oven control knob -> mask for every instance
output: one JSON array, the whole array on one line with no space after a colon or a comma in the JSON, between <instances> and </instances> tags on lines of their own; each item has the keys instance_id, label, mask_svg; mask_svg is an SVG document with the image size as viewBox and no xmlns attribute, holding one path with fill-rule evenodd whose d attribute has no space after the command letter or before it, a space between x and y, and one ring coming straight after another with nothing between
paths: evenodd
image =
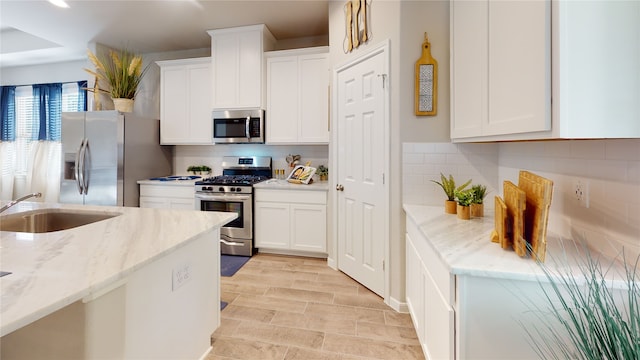
<instances>
[{"instance_id":1,"label":"oven control knob","mask_svg":"<svg viewBox=\"0 0 640 360\"><path fill-rule=\"evenodd\" d=\"M222 192L226 192L225 191L224 187L219 187L218 191Z\"/></svg>"},{"instance_id":2,"label":"oven control knob","mask_svg":"<svg viewBox=\"0 0 640 360\"><path fill-rule=\"evenodd\" d=\"M207 191L211 190L211 187L204 186L202 189L203 191Z\"/></svg>"},{"instance_id":3,"label":"oven control knob","mask_svg":"<svg viewBox=\"0 0 640 360\"><path fill-rule=\"evenodd\" d=\"M240 188L233 188L233 187L229 190L233 192L235 191L236 192L240 191Z\"/></svg>"}]
</instances>

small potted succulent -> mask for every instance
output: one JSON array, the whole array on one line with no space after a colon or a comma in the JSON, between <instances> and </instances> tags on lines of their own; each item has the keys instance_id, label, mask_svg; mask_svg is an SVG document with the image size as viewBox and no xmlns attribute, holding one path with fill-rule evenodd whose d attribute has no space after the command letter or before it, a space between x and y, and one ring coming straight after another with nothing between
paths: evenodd
<instances>
[{"instance_id":1,"label":"small potted succulent","mask_svg":"<svg viewBox=\"0 0 640 360\"><path fill-rule=\"evenodd\" d=\"M321 165L316 169L316 173L319 177L321 182L322 181L327 181L328 177L328 169L326 166L322 165Z\"/></svg>"},{"instance_id":2,"label":"small potted succulent","mask_svg":"<svg viewBox=\"0 0 640 360\"><path fill-rule=\"evenodd\" d=\"M470 220L470 206L474 198L474 191L471 189L467 189L465 190L455 191L455 195L457 202L457 215L459 219L466 220Z\"/></svg>"},{"instance_id":3,"label":"small potted succulent","mask_svg":"<svg viewBox=\"0 0 640 360\"><path fill-rule=\"evenodd\" d=\"M456 187L455 181L451 173L447 179L441 172L441 181L439 182L431 179L431 181L441 186L447 197L447 200L445 200L445 213L450 214L456 214L456 192L462 191L472 182L469 180L460 186Z\"/></svg>"},{"instance_id":4,"label":"small potted succulent","mask_svg":"<svg viewBox=\"0 0 640 360\"><path fill-rule=\"evenodd\" d=\"M484 217L484 206L483 202L485 197L487 193L487 187L484 185L478 184L472 186L470 190L473 190L474 198L473 196L472 202L470 206L471 217Z\"/></svg>"}]
</instances>

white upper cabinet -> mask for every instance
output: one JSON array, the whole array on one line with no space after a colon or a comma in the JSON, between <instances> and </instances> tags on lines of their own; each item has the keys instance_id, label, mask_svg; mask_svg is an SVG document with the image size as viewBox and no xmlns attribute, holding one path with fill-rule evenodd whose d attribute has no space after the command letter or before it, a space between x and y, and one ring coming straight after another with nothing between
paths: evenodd
<instances>
[{"instance_id":1,"label":"white upper cabinet","mask_svg":"<svg viewBox=\"0 0 640 360\"><path fill-rule=\"evenodd\" d=\"M275 39L264 24L208 31L212 40L211 44L213 73L213 109L264 108L264 69L263 52L274 49Z\"/></svg>"},{"instance_id":2,"label":"white upper cabinet","mask_svg":"<svg viewBox=\"0 0 640 360\"><path fill-rule=\"evenodd\" d=\"M640 32L640 2L636 1L456 1L451 1L451 137L455 142L579 138L619 138L640 137Z\"/></svg>"},{"instance_id":3,"label":"white upper cabinet","mask_svg":"<svg viewBox=\"0 0 640 360\"><path fill-rule=\"evenodd\" d=\"M551 130L551 65L550 49L551 6L549 1L451 1L451 104L451 139L462 139L499 135Z\"/></svg>"},{"instance_id":4,"label":"white upper cabinet","mask_svg":"<svg viewBox=\"0 0 640 360\"><path fill-rule=\"evenodd\" d=\"M640 1L601 1L561 1L553 3L554 21L553 55L554 73L553 99L554 137L569 138L640 138ZM555 125L555 119L559 119L559 124Z\"/></svg>"},{"instance_id":5,"label":"white upper cabinet","mask_svg":"<svg viewBox=\"0 0 640 360\"><path fill-rule=\"evenodd\" d=\"M160 112L161 144L167 145L186 144L212 144L211 95L211 62L210 57L201 58L165 61L159 61L161 89L160 93Z\"/></svg>"},{"instance_id":6,"label":"white upper cabinet","mask_svg":"<svg viewBox=\"0 0 640 360\"><path fill-rule=\"evenodd\" d=\"M325 144L329 142L329 107L328 103L329 89L329 70L328 47L318 47L302 49L267 52L267 106L266 110L267 134L266 142L272 144Z\"/></svg>"}]
</instances>

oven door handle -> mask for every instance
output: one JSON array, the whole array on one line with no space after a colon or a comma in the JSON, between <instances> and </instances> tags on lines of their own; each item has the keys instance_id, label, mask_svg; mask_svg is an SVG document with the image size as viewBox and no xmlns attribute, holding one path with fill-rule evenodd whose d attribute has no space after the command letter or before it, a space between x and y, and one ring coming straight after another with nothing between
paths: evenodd
<instances>
[{"instance_id":1,"label":"oven door handle","mask_svg":"<svg viewBox=\"0 0 640 360\"><path fill-rule=\"evenodd\" d=\"M251 195L241 195L237 194L223 195L201 194L197 193L195 195L196 199L198 199L210 201L236 201L249 200L251 199Z\"/></svg>"},{"instance_id":2,"label":"oven door handle","mask_svg":"<svg viewBox=\"0 0 640 360\"><path fill-rule=\"evenodd\" d=\"M220 242L224 244L224 245L231 246L244 246L244 243L238 242L231 242L221 239L220 238Z\"/></svg>"}]
</instances>

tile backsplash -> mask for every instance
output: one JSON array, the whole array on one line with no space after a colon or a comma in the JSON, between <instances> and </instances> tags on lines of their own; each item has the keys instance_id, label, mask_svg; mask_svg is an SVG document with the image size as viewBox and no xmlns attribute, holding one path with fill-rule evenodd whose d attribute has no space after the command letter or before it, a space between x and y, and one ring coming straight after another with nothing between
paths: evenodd
<instances>
[{"instance_id":1,"label":"tile backsplash","mask_svg":"<svg viewBox=\"0 0 640 360\"><path fill-rule=\"evenodd\" d=\"M405 203L432 205L441 205L444 197L440 188L429 180L439 179L439 173L452 174L459 183L471 177L475 183L484 183L491 190L485 202L487 209L493 209L493 196L502 194L502 181L507 180L517 183L519 170L528 170L550 179L555 183L549 221L549 231L564 237L586 240L592 248L610 256L617 256L623 247L628 259L635 259L640 253L640 139L618 139L614 140L572 140L474 144L428 143L403 143L403 199ZM589 208L584 208L575 198L574 191L577 180L588 186Z\"/></svg>"},{"instance_id":2,"label":"tile backsplash","mask_svg":"<svg viewBox=\"0 0 640 360\"><path fill-rule=\"evenodd\" d=\"M223 144L221 145L193 146L194 145L180 146L176 146L174 150L174 172L177 174L187 174L186 169L191 165L207 165L211 167L213 175L218 175L222 173L221 165L223 156L272 156L272 168L289 170L285 159L288 154L294 154L301 155L301 163L311 162L311 166L328 165L328 145L298 145L294 146L278 145L252 144Z\"/></svg>"}]
</instances>

